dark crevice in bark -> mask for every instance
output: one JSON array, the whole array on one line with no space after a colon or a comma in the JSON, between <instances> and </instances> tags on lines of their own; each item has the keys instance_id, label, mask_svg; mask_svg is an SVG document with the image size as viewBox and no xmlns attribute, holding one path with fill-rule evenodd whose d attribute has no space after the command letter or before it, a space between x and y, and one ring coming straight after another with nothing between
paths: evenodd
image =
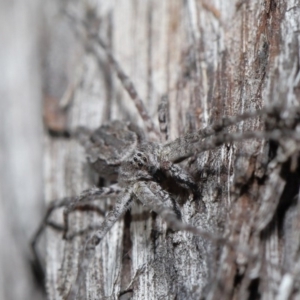
<instances>
[{"instance_id":1,"label":"dark crevice in bark","mask_svg":"<svg viewBox=\"0 0 300 300\"><path fill-rule=\"evenodd\" d=\"M250 284L248 289L249 293L249 295L248 300L257 300L261 299L261 295L259 291L260 279L258 278L254 279L253 279Z\"/></svg>"},{"instance_id":2,"label":"dark crevice in bark","mask_svg":"<svg viewBox=\"0 0 300 300\"><path fill-rule=\"evenodd\" d=\"M105 179L103 177L99 177L98 180L98 184L96 185L100 188L105 186Z\"/></svg>"},{"instance_id":3,"label":"dark crevice in bark","mask_svg":"<svg viewBox=\"0 0 300 300\"><path fill-rule=\"evenodd\" d=\"M133 289L130 289L120 292L119 297L118 299L121 300L127 300L132 299L133 293Z\"/></svg>"},{"instance_id":4,"label":"dark crevice in bark","mask_svg":"<svg viewBox=\"0 0 300 300\"><path fill-rule=\"evenodd\" d=\"M40 290L41 290L44 295L46 295L45 280L45 273L42 266L39 261L30 259L29 261L28 259L29 266L33 275L35 286Z\"/></svg>"},{"instance_id":5,"label":"dark crevice in bark","mask_svg":"<svg viewBox=\"0 0 300 300\"><path fill-rule=\"evenodd\" d=\"M132 262L131 258L132 244L130 229L130 227L132 219L131 211L130 210L125 213L124 220L123 243L122 241L123 246L122 259L121 283L121 288L124 289L128 286L131 280L132 274L131 275ZM124 291L124 294L129 293L129 289L128 291ZM123 295L121 291L120 296Z\"/></svg>"},{"instance_id":6,"label":"dark crevice in bark","mask_svg":"<svg viewBox=\"0 0 300 300\"><path fill-rule=\"evenodd\" d=\"M269 162L275 158L277 154L278 144L277 142L273 141L269 141L269 147L268 156L268 160Z\"/></svg>"},{"instance_id":7,"label":"dark crevice in bark","mask_svg":"<svg viewBox=\"0 0 300 300\"><path fill-rule=\"evenodd\" d=\"M233 287L238 288L242 282L242 281L244 277L243 273L242 275L237 273L234 278L234 282Z\"/></svg>"},{"instance_id":8,"label":"dark crevice in bark","mask_svg":"<svg viewBox=\"0 0 300 300\"><path fill-rule=\"evenodd\" d=\"M252 174L252 175L241 187L240 185L240 196L251 193L251 189L253 185L254 180L254 176L253 176L255 174Z\"/></svg>"},{"instance_id":9,"label":"dark crevice in bark","mask_svg":"<svg viewBox=\"0 0 300 300\"><path fill-rule=\"evenodd\" d=\"M71 136L70 132L66 130L67 131L59 131L53 130L49 128L48 127L47 131L50 137L53 138L59 138L70 139L71 137Z\"/></svg>"},{"instance_id":10,"label":"dark crevice in bark","mask_svg":"<svg viewBox=\"0 0 300 300\"><path fill-rule=\"evenodd\" d=\"M283 228L284 220L286 216L286 212L297 202L297 196L299 192L300 178L300 170L299 166L295 172L291 172L290 168L291 164L290 159L282 165L281 173L281 177L285 180L286 184L279 201L276 211L273 216L271 221L262 233L262 239L266 239L273 234L273 230L278 227L279 234L283 234ZM298 159L298 166L300 162Z\"/></svg>"},{"instance_id":11,"label":"dark crevice in bark","mask_svg":"<svg viewBox=\"0 0 300 300\"><path fill-rule=\"evenodd\" d=\"M157 246L157 241L161 233L157 228L156 222L157 216L158 215L154 212L151 212L152 226L150 237L152 244L152 250L155 258L156 254Z\"/></svg>"},{"instance_id":12,"label":"dark crevice in bark","mask_svg":"<svg viewBox=\"0 0 300 300\"><path fill-rule=\"evenodd\" d=\"M284 189L279 202L276 214L276 216L274 216L278 222L279 229L282 229L283 224L286 213L289 208L296 203L297 199L296 195L297 196L299 192L300 176L300 171L299 167L298 168L295 172L291 172L290 168L291 164L291 160L288 160L283 166L281 171L281 175L286 181L285 189ZM298 167L299 165L300 161L298 160Z\"/></svg>"}]
</instances>

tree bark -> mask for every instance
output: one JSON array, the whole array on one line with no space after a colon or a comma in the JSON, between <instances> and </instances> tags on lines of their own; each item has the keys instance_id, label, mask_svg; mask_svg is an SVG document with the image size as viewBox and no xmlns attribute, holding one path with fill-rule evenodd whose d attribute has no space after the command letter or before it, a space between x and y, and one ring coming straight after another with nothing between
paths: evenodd
<instances>
[{"instance_id":1,"label":"tree bark","mask_svg":"<svg viewBox=\"0 0 300 300\"><path fill-rule=\"evenodd\" d=\"M40 2L36 0L25 0L23 1L0 1L0 133L0 239L1 243L0 252L0 299L11 300L35 300L42 299L43 295L39 289L31 268L32 258L29 241L39 223L40 215L44 209L42 200L43 196L43 153L42 142L43 136L41 112L42 108L42 83L40 75L40 64L39 39L41 31L42 15Z\"/></svg>"},{"instance_id":2,"label":"tree bark","mask_svg":"<svg viewBox=\"0 0 300 300\"><path fill-rule=\"evenodd\" d=\"M281 163L269 164L274 145L268 141L256 139L226 144L209 151L197 154L186 166L197 181L205 207L187 197L180 202L184 221L208 232L212 238L220 234L237 247L230 247L228 243L215 243L210 239L188 233L169 231L162 219L136 204L109 232L98 247L87 277L87 299L296 299L300 297L298 288L299 260L299 169L291 171L290 160ZM157 108L161 96L168 95L170 110L170 136L171 140L187 132L202 128L224 116L232 116L284 102L287 107L299 106L299 46L300 2L295 0L279 1L160 1L156 0L138 1L119 0L114 2L101 1L90 5L89 9L98 15L100 33L106 40L120 64L133 81L151 116L157 125ZM46 91L45 119L48 130L45 136L45 162L46 202L66 196L77 195L83 190L98 183L96 177L88 167L83 149L75 139L65 137L64 132L82 126L94 129L104 122L114 119L131 120L142 126L142 122L132 102L122 87L103 52L96 57L89 49L88 42L71 36L73 24L68 22L63 9L55 13L66 30L55 40L61 27L50 22L49 30L55 34L49 52L61 71L66 64L70 71L65 73L64 82L55 77L55 69L44 76L57 82ZM76 275L80 249L83 247L86 236L77 237L71 241L63 241L60 233L49 229L47 233L46 253L47 269L47 290L49 299L62 299L67 293ZM76 231L92 224L100 224L103 218L90 213L73 213L70 219L72 230ZM235 128L239 131L265 130L263 118L254 118L238 124ZM85 6L72 3L72 11L84 17ZM101 203L102 210L109 211L115 202L109 198ZM62 211L57 211L53 219L62 223ZM63 98L64 109L54 104ZM60 94L53 86L62 86Z\"/></svg>"}]
</instances>

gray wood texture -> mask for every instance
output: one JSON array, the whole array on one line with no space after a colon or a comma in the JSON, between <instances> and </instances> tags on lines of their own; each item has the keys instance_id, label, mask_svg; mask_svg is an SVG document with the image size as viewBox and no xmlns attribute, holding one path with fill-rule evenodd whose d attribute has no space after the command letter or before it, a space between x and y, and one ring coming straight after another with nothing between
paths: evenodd
<instances>
[{"instance_id":1,"label":"gray wood texture","mask_svg":"<svg viewBox=\"0 0 300 300\"><path fill-rule=\"evenodd\" d=\"M256 254L255 259L223 243L216 245L209 239L193 236L189 233L169 231L163 220L139 205L135 205L110 231L98 247L87 277L87 299L260 299L299 299L299 199L294 198L299 188L299 174L291 172L288 164L278 163L265 167L270 144L260 140L249 140L222 146L197 155L188 168L199 183L205 208L186 198L181 203L184 220L210 233L212 237L220 234ZM156 125L157 109L161 95L169 95L171 140L189 131L204 127L223 116L232 116L282 102L289 106L299 106L299 60L300 0L274 1L193 1L163 1L153 0L137 1L119 0L115 1L94 1L88 4L101 18L100 32L110 45L115 56L134 83ZM65 7L83 16L87 1L45 1L44 34L42 38L44 61L43 72L45 104L44 113L46 128L58 132L83 126L95 128L104 122L115 119L131 120L141 125L141 119L101 50L97 60L85 45L85 41L75 36L72 24L64 12ZM88 167L83 149L75 139L51 135L45 130L44 141L44 179L46 203L65 196L77 195L84 189L97 184L97 177ZM46 233L45 245L39 248L47 263L47 299L63 299L75 278L79 251L84 244L85 236L66 242L60 233L50 229ZM100 222L103 218L91 213L76 212L70 217L72 232ZM13 223L28 229L28 224L36 223L42 183L37 181L35 191L38 195L21 204L34 203L35 217L22 225L18 223L24 215L14 209ZM238 130L263 130L263 123L258 117L238 124ZM18 177L3 172L8 151L1 151L1 180L14 180ZM1 203L18 203L19 196L13 198L11 193L1 193ZM114 205L114 199L109 197L100 204L106 212ZM30 177L41 181L41 170L26 166L25 170L35 173ZM40 152L31 155L41 163L41 142L33 148ZM62 222L62 209L53 214L53 221ZM21 179L8 190L18 190ZM32 119L32 131L40 128ZM16 171L17 175L26 178L30 176ZM8 106L1 96L0 106ZM6 183L1 185L3 191L10 185ZM2 299L24 299L17 296ZM1 131L2 138L9 131ZM30 147L26 135L25 146ZM11 144L8 138L2 144ZM4 205L0 212L7 213ZM35 143L40 136L37 132L35 138ZM12 143L12 149L20 149ZM1 217L1 223L9 221Z\"/></svg>"},{"instance_id":2,"label":"gray wood texture","mask_svg":"<svg viewBox=\"0 0 300 300\"><path fill-rule=\"evenodd\" d=\"M268 149L263 141L254 140L221 147L199 155L189 170L198 178L206 208L202 210L188 198L182 205L184 220L214 234L222 233L230 240L249 247L253 253L261 253L257 261L223 245L214 245L208 240L182 232L170 233L161 219L137 205L121 220L112 229L98 247L87 278L87 298L92 299L207 299L240 299L255 298L259 293L263 299L287 299L292 292L297 272L292 266L290 257L295 257L298 246L293 247L297 234L297 206L289 205L281 223L272 220L277 216L280 204L292 199L282 200L288 179L281 176L282 164L264 170L263 163ZM113 49L113 53L134 82L153 119L157 118L156 110L160 96L167 94L170 102L171 132L172 139L189 130L199 128L225 115L233 115L255 110L278 101L285 101L290 105L298 105L299 95L294 87L299 85L297 74L298 55L299 3L263 2L254 1L234 3L230 1L215 2L177 1L118 1L111 4L100 2L91 7L101 16L101 32ZM110 68L104 55L97 61L93 55L83 51L70 82L77 82L68 114L68 127L74 129L81 124L93 129L103 122L112 119L129 119L141 124L140 117ZM90 177L81 146L73 140L46 138L46 201L68 195L74 195L96 182ZM47 276L49 299L59 299L66 294L75 277L79 250L84 244L85 237L79 237L70 242L63 241L58 233L49 230L47 238ZM73 230L77 230L91 223L101 222L101 218L91 214L74 213L71 220ZM262 125L257 118L240 124L240 130L253 130L262 129ZM113 198L102 203L102 209L108 210L113 204ZM247 191L242 191L242 184L247 185ZM266 176L264 184L259 183ZM59 211L56 217L61 219Z\"/></svg>"},{"instance_id":3,"label":"gray wood texture","mask_svg":"<svg viewBox=\"0 0 300 300\"><path fill-rule=\"evenodd\" d=\"M31 269L32 255L30 250L29 241L39 222L40 216L44 209L43 201L43 150L42 146L43 134L43 129L41 113L42 109L42 83L40 71L40 61L39 40L41 25L41 6L39 1L33 0L23 1L0 1L0 130L0 239L1 243L0 250L0 300L32 299L36 300L44 298L36 283Z\"/></svg>"}]
</instances>

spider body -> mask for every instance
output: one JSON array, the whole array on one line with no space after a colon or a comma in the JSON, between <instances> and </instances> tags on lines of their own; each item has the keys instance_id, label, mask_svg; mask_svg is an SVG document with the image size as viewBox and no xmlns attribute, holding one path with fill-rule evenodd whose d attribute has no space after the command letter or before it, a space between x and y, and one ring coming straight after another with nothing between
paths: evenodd
<instances>
[{"instance_id":1,"label":"spider body","mask_svg":"<svg viewBox=\"0 0 300 300\"><path fill-rule=\"evenodd\" d=\"M118 199L113 210L106 215L102 223L87 241L84 250L83 259L79 266L76 282L71 288L70 292L67 299L75 299L87 271L89 263L94 253L95 248L101 241L105 235L115 223L130 207L135 199L136 200L163 217L167 222L170 228L177 230L186 229L190 230L190 227L186 227L181 220L181 214L179 205L169 193L170 189L166 189L169 180L174 184L197 195L197 186L190 174L179 166L174 164L169 160L165 146L157 142L148 142L136 128L131 126L135 131L124 128L123 122L115 121L101 127L90 133L83 142L87 155L89 161L99 174L107 179L117 178L118 183L110 186L111 187L93 188L85 191L78 197L76 197L67 203L62 203L65 207L64 212L64 238L68 239L72 239L74 235L69 235L69 214L76 209L82 210L83 205L100 197L113 193L118 194ZM115 134L116 127L122 133L119 135ZM88 205L86 210L91 210L92 206ZM167 146L172 148L169 143ZM106 152L106 156L102 155Z\"/></svg>"},{"instance_id":2,"label":"spider body","mask_svg":"<svg viewBox=\"0 0 300 300\"><path fill-rule=\"evenodd\" d=\"M167 223L169 228L176 230L184 230L210 238L199 229L184 222L184 218L181 214L181 208L177 202L178 194L174 193L174 188L183 189L200 201L198 186L194 179L187 170L183 169L178 163L188 158L193 154L210 149L215 148L225 142L230 142L244 138L270 137L274 137L274 131L262 133L254 132L229 134L224 131L224 127L229 126L250 117L257 116L249 113L235 118L222 119L223 128L218 123L193 133L187 134L172 141L161 142L147 140L141 129L128 122L114 121L101 126L93 131L80 128L76 134L86 151L87 159L100 176L108 180L118 181L109 187L91 188L84 191L78 196L66 198L51 203L44 217L43 223L37 232L32 243L33 247L44 228L48 225L63 230L63 238L71 240L74 236L84 233L93 231L83 248L82 258L79 263L76 281L72 285L66 299L71 300L77 299L80 288L84 284L89 265L94 255L96 247L111 228L131 206L134 201L139 202L162 217ZM71 234L69 228L69 214L76 210L86 210L98 212L104 216L102 224L91 224L88 229ZM112 194L117 195L117 200L113 209L106 214L90 203ZM60 226L49 221L52 211L60 207L64 207L64 226ZM163 135L167 131L167 127L161 126ZM159 116L165 115L164 111L160 111ZM165 122L166 118L160 118L160 122ZM166 105L161 105L161 110L165 109Z\"/></svg>"},{"instance_id":3,"label":"spider body","mask_svg":"<svg viewBox=\"0 0 300 300\"><path fill-rule=\"evenodd\" d=\"M106 234L111 228L131 206L133 202L137 200L150 210L154 211L164 219L172 230L185 230L215 241L224 241L224 239L212 236L191 225L185 223L181 215L180 207L171 193L172 185L179 186L195 196L199 196L197 184L189 172L179 166L177 162L187 159L195 153L215 148L224 143L229 143L237 140L253 138L269 138L278 141L284 131L286 137L291 136L295 141L299 141L299 136L295 135L294 131L289 130L290 125L284 123L279 130L277 126L265 132L257 132L231 133L225 132L224 127L231 125L249 118L257 116L251 113L246 114L232 118L223 118L219 124L214 124L196 132L179 137L173 141L162 143L147 140L141 130L129 123L115 121L102 126L94 131L79 129L79 139L85 148L88 160L100 176L112 181L117 179L118 183L107 187L87 189L78 196L63 199L52 203L47 211L42 224L33 240L33 249L39 236L46 225L62 229L64 239L71 239L76 235L86 233L87 229L73 234L69 234L69 214L75 210L92 210L104 215L104 213L96 209L90 202L114 193L118 198L112 211L105 215L101 224L92 224L87 231L93 231L83 248L82 258L79 262L76 281L72 284L69 292L65 299L70 300L75 300L84 282L90 263L94 255L96 246L100 243ZM64 207L64 227L51 223L49 218L53 210L60 207ZM270 114L278 115L276 108L269 108ZM296 121L297 111L294 111L295 116L291 113L288 118ZM258 113L263 116L263 110ZM222 130L219 125L223 124Z\"/></svg>"},{"instance_id":4,"label":"spider body","mask_svg":"<svg viewBox=\"0 0 300 300\"><path fill-rule=\"evenodd\" d=\"M125 186L133 182L141 180L153 180L155 174L159 170L160 166L159 158L160 150L160 146L154 143L147 142L143 142L138 148L131 153L128 157L121 165L119 176L119 181L121 185Z\"/></svg>"},{"instance_id":5,"label":"spider body","mask_svg":"<svg viewBox=\"0 0 300 300\"><path fill-rule=\"evenodd\" d=\"M76 134L79 140L85 149L87 160L96 172L102 177L111 181L116 181L118 176L121 163L125 160L126 156L137 148L140 143L144 138L144 135L141 129L129 122L124 122L116 120L103 125L93 131L90 131L84 128L79 129Z\"/></svg>"}]
</instances>

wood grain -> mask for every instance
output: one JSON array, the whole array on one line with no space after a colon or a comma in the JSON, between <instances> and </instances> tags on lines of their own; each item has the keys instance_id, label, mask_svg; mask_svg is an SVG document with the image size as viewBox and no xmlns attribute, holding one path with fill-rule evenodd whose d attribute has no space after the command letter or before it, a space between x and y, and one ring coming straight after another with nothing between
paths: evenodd
<instances>
[{"instance_id":1,"label":"wood grain","mask_svg":"<svg viewBox=\"0 0 300 300\"><path fill-rule=\"evenodd\" d=\"M291 257L298 262L298 200L293 200L299 184L299 175L292 175L285 164L264 165L270 145L264 141L253 140L221 146L215 150L199 154L189 168L198 181L205 209L189 199L182 201L183 220L214 234L224 234L228 240L250 248L259 257L255 260L225 245L216 245L206 239L181 232L171 232L160 218L137 205L116 224L98 247L87 278L87 299L220 299L257 299L259 294L262 299L297 299L296 287L298 270ZM299 1L210 1L160 1L156 0L138 1L119 0L111 3L98 2L93 8L101 18L100 32L108 40L115 56L132 79L156 124L158 103L161 96L168 95L170 103L171 140L187 131L203 127L225 115L236 115L276 103L286 102L287 106L299 105ZM72 101L67 111L67 129L74 129L80 125L95 128L105 121L112 119L132 120L142 124L135 108L121 86L103 54L99 59L81 48L76 57L68 83L75 86ZM74 195L97 182L86 164L82 148L72 139L45 136L45 172L46 202L68 195ZM79 249L84 245L85 236L69 242L62 241L60 233L47 230L47 288L49 299L63 299L76 275ZM75 213L71 219L73 231L92 223L101 222L102 218L89 214ZM255 130L264 129L259 117L237 125L239 130ZM113 198L100 204L107 211L113 204ZM61 221L61 215L58 211L54 218Z\"/></svg>"}]
</instances>

